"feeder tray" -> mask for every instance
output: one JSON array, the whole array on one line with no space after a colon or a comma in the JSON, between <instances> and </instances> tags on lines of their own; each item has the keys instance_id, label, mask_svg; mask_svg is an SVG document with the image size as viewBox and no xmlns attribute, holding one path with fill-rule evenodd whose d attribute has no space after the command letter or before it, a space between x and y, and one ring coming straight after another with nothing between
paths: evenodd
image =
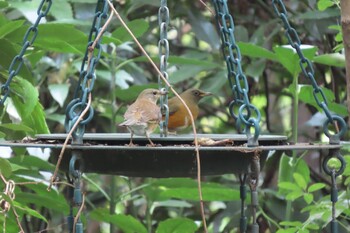
<instances>
[{"instance_id":1,"label":"feeder tray","mask_svg":"<svg viewBox=\"0 0 350 233\"><path fill-rule=\"evenodd\" d=\"M73 152L79 155L80 169L86 173L94 173L120 175L134 177L193 177L197 176L196 154L194 146L194 139L193 135L178 135L165 137L161 137L156 135L151 135L151 139L157 145L154 147L147 146L148 140L144 137L135 136L133 140L135 146L129 146L130 137L130 133L102 134L104 133L92 134L86 133L83 138L84 144L79 145L75 144L71 144L67 145L60 168L64 170L68 170L70 160ZM201 162L201 172L202 176L228 174L237 173L248 173L250 164L255 153L259 152L261 165L262 167L270 150L308 150L335 149L341 147L337 145L305 144L287 145L285 136L267 135L261 135L259 138L259 147L246 147L247 139L246 135L238 134L197 134L198 139L201 144L199 150ZM28 139L20 141L10 142L1 142L0 146L23 147L31 147L50 148L55 162L56 162L67 134L42 134L36 135L36 139ZM208 145L202 142L207 142L204 138L211 139L214 145Z\"/></svg>"}]
</instances>

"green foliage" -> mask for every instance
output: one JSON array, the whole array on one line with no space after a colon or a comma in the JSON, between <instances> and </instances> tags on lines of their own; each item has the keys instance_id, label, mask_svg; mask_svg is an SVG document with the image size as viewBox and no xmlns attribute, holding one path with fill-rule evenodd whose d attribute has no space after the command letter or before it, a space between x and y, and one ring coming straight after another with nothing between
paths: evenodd
<instances>
[{"instance_id":1,"label":"green foliage","mask_svg":"<svg viewBox=\"0 0 350 233\"><path fill-rule=\"evenodd\" d=\"M49 16L40 24L35 42L24 55L25 61L21 69L10 85L11 93L0 113L0 138L21 140L25 137L41 133L64 133L65 109L72 97L78 81L81 62L86 48L96 0L61 0L53 3ZM292 113L290 105L296 96L300 100L298 118L304 121L311 119L320 108L314 98L312 84L302 75L298 57L294 49L290 47L281 29L281 24L274 16L272 7L264 1L236 1L230 6L235 22L235 36L241 51L243 69L249 81L250 97L262 114L261 126L264 133L288 134L297 127L288 121ZM110 224L122 232L190 233L203 231L200 223L197 180L188 178L151 179L118 177L115 182L94 174L84 174L86 200L83 216L84 225L87 231L93 224L91 220ZM198 132L213 133L236 133L235 122L226 110L233 97L227 79L227 73L212 15L200 2L178 1L168 1L171 19L168 34L170 53L168 64L169 82L179 92L193 86L212 92L215 96L203 100L197 126ZM287 233L292 232L324 232L331 219L330 187L324 183L325 176L319 170L315 161L316 152L292 155L272 153L267 163L273 163L272 167L263 167L263 188L259 188L260 208L257 213L265 232ZM86 128L86 132L123 132L114 126L121 121L126 106L134 101L140 91L146 88L158 88L158 75L123 26L114 17L102 40L102 53L100 62L97 67L93 95L94 118ZM346 108L345 65L341 27L338 23L340 14L338 0L301 1L288 1L287 9L293 26L301 36L303 54L314 63L316 81L324 93L331 111L345 117L349 115ZM6 222L4 232L20 232L13 209L17 210L21 223L27 222L28 232L46 231L46 226L53 226L53 232L65 232L67 228L58 226L69 212L69 203L65 196L67 185L59 184L51 192L47 191L48 175L52 174L55 164L35 156L23 149L14 148L10 159L0 158L0 172L6 180L13 180L16 184L14 201L9 195L1 195L11 206L6 218L0 214L0 225ZM237 177L226 175L203 178L202 189L210 232L236 232L239 228L240 197ZM35 20L39 1L0 1L0 80L2 85L7 79L11 60L21 51L24 33ZM154 61L159 64L158 51L159 29L157 16L160 1L129 0L117 2L117 10ZM349 165L338 179L339 193L336 215L342 231L349 232L349 198L350 170ZM302 135L306 141L323 140L315 135L300 122L298 138ZM345 149L345 161L350 164L349 150ZM113 214L109 209L111 199L115 201ZM105 225L99 224L99 232L107 232ZM6 185L1 181L0 187L3 191ZM339 161L330 160L332 164L339 165ZM291 219L284 218L289 210ZM64 174L60 172L60 179L65 180ZM277 181L268 178L277 176ZM246 204L250 201L249 192ZM288 202L291 210L285 207Z\"/></svg>"},{"instance_id":2,"label":"green foliage","mask_svg":"<svg viewBox=\"0 0 350 233\"><path fill-rule=\"evenodd\" d=\"M170 219L160 222L159 226L156 231L156 233L192 233L196 232L197 228L198 228L193 220L185 218L178 218L174 219Z\"/></svg>"},{"instance_id":3,"label":"green foliage","mask_svg":"<svg viewBox=\"0 0 350 233\"><path fill-rule=\"evenodd\" d=\"M124 232L129 233L147 233L147 229L143 226L143 224L133 217L129 215L125 215L121 214L113 215L110 214L108 209L96 209L90 213L90 217L93 219L100 221L107 222L115 225Z\"/></svg>"}]
</instances>

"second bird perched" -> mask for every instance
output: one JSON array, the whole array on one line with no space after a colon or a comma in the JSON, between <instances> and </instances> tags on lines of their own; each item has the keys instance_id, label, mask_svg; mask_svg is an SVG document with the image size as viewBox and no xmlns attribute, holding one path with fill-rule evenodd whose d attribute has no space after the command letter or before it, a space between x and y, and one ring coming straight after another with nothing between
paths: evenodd
<instances>
[{"instance_id":1,"label":"second bird perched","mask_svg":"<svg viewBox=\"0 0 350 233\"><path fill-rule=\"evenodd\" d=\"M160 108L157 104L157 100L158 100L160 96L166 94L166 92L163 92L157 89L144 89L139 95L135 102L131 105L128 108L124 115L125 121L118 125L121 126L126 126L131 133L130 144L128 145L133 145L132 140L134 134L142 136L146 136L152 146L154 145L150 138L150 134L155 130L159 123L161 119L161 115Z\"/></svg>"},{"instance_id":2,"label":"second bird perched","mask_svg":"<svg viewBox=\"0 0 350 233\"><path fill-rule=\"evenodd\" d=\"M178 97L176 96L168 100L169 111L169 115L168 126L169 132L175 132L184 129L190 125L191 125L191 120L190 116L185 107ZM199 109L198 104L201 99L206 96L213 95L209 92L207 92L194 88L192 88L187 90L180 94L180 96L184 101L189 108L195 121L197 118L199 113Z\"/></svg>"}]
</instances>

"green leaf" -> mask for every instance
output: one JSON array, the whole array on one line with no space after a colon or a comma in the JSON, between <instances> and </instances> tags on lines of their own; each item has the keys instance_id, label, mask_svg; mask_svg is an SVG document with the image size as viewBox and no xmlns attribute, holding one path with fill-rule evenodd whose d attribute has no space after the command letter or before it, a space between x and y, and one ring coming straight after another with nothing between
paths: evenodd
<instances>
[{"instance_id":1,"label":"green leaf","mask_svg":"<svg viewBox=\"0 0 350 233\"><path fill-rule=\"evenodd\" d=\"M35 156L16 156L9 159L9 161L13 164L15 164L26 167L28 169L44 171L53 171L55 167L54 165Z\"/></svg>"},{"instance_id":2,"label":"green leaf","mask_svg":"<svg viewBox=\"0 0 350 233\"><path fill-rule=\"evenodd\" d=\"M13 172L15 172L19 170L27 170L27 168L23 166L17 164L11 163L11 167Z\"/></svg>"},{"instance_id":3,"label":"green leaf","mask_svg":"<svg viewBox=\"0 0 350 233\"><path fill-rule=\"evenodd\" d=\"M300 227L302 226L302 222L298 221L283 221L278 224L282 226L287 226Z\"/></svg>"},{"instance_id":4,"label":"green leaf","mask_svg":"<svg viewBox=\"0 0 350 233\"><path fill-rule=\"evenodd\" d=\"M10 163L7 159L1 158L0 159L0 173L6 178L10 177L12 173L12 168Z\"/></svg>"},{"instance_id":5,"label":"green leaf","mask_svg":"<svg viewBox=\"0 0 350 233\"><path fill-rule=\"evenodd\" d=\"M21 27L24 23L26 21L22 20L18 20L14 21L10 21L0 27L0 39L4 37L14 31Z\"/></svg>"},{"instance_id":6,"label":"green leaf","mask_svg":"<svg viewBox=\"0 0 350 233\"><path fill-rule=\"evenodd\" d=\"M21 119L23 119L30 115L34 109L38 102L38 95L39 97L38 91L31 83L24 79L20 77L16 77L16 78L12 80L11 87L12 93L11 98L16 109Z\"/></svg>"},{"instance_id":7,"label":"green leaf","mask_svg":"<svg viewBox=\"0 0 350 233\"><path fill-rule=\"evenodd\" d=\"M298 19L305 20L313 20L328 19L334 17L339 17L340 15L340 10L338 9L328 8L323 11L313 10L315 11L310 10L305 13L301 14L298 15Z\"/></svg>"},{"instance_id":8,"label":"green leaf","mask_svg":"<svg viewBox=\"0 0 350 233\"><path fill-rule=\"evenodd\" d=\"M69 1L62 0L60 1L56 1L60 4L52 4L50 11L50 14L55 17L57 21L65 21L71 19L73 19L73 11L71 5Z\"/></svg>"},{"instance_id":9,"label":"green leaf","mask_svg":"<svg viewBox=\"0 0 350 233\"><path fill-rule=\"evenodd\" d=\"M279 172L278 183L285 182L292 182L292 176L293 172L295 172L303 176L304 179L306 183L310 182L310 171L305 161L301 159L295 160L294 161L292 157L289 157L284 154L283 154L280 160L279 168Z\"/></svg>"},{"instance_id":10,"label":"green leaf","mask_svg":"<svg viewBox=\"0 0 350 233\"><path fill-rule=\"evenodd\" d=\"M348 114L346 107L343 105L338 104L334 102L335 98L334 93L330 90L324 87L320 87L322 90L329 106L329 110L330 110L338 114L343 116L347 116ZM314 97L313 92L313 87L310 85L300 85L299 94L299 100L303 102L311 105L318 109L321 113L322 110L317 103ZM322 102L322 96L318 95L319 100Z\"/></svg>"},{"instance_id":11,"label":"green leaf","mask_svg":"<svg viewBox=\"0 0 350 233\"><path fill-rule=\"evenodd\" d=\"M3 39L0 39L0 49L1 53L0 60L0 65L5 68L8 69L14 57L20 52L21 48L17 43L16 45L13 38L8 38L9 36L14 34L18 37L23 37L25 31L23 31L23 34L20 34L12 32L11 34L7 35L7 37ZM18 74L13 80L10 86L13 88L13 86L16 80L20 77L24 77L31 82L34 81L33 78L33 73L24 65L23 64ZM7 80L8 74L8 72L1 72L4 69L0 69L1 73L0 77L3 84ZM17 64L12 68L16 69L16 68L19 63L15 63ZM20 44L23 41L19 41ZM18 30L14 32L21 31L19 30Z\"/></svg>"},{"instance_id":12,"label":"green leaf","mask_svg":"<svg viewBox=\"0 0 350 233\"><path fill-rule=\"evenodd\" d=\"M289 182L279 182L278 185L278 187L283 189L295 191L293 190L301 190L300 187L293 183Z\"/></svg>"},{"instance_id":13,"label":"green leaf","mask_svg":"<svg viewBox=\"0 0 350 233\"><path fill-rule=\"evenodd\" d=\"M27 126L22 124L16 124L8 123L6 124L1 124L0 127L3 128L8 129L14 131L32 132L33 132L33 130Z\"/></svg>"},{"instance_id":14,"label":"green leaf","mask_svg":"<svg viewBox=\"0 0 350 233\"><path fill-rule=\"evenodd\" d=\"M259 79L262 75L266 68L266 60L264 59L260 59L256 61L252 61L247 67L245 73L247 76L251 76L252 77L258 82Z\"/></svg>"},{"instance_id":15,"label":"green leaf","mask_svg":"<svg viewBox=\"0 0 350 233\"><path fill-rule=\"evenodd\" d=\"M276 54L264 48L259 46L252 43L242 42L238 42L237 44L239 47L242 55L255 58L263 58L268 59L274 61L278 61Z\"/></svg>"},{"instance_id":16,"label":"green leaf","mask_svg":"<svg viewBox=\"0 0 350 233\"><path fill-rule=\"evenodd\" d=\"M34 204L38 207L48 207L52 210L55 210L61 213L68 213L69 209L68 203L67 202L64 198L62 194L59 194L54 191L47 191L44 185L41 185L44 187L40 187L36 184L34 185L26 185L26 187L30 188L36 191L35 193L28 193L30 192L22 193L17 193L16 196L16 201L27 205L30 204Z\"/></svg>"},{"instance_id":17,"label":"green leaf","mask_svg":"<svg viewBox=\"0 0 350 233\"><path fill-rule=\"evenodd\" d=\"M332 54L327 54L316 56L313 58L313 62L326 65L338 67L345 67L345 63L346 63L344 55L339 53L330 53Z\"/></svg>"},{"instance_id":18,"label":"green leaf","mask_svg":"<svg viewBox=\"0 0 350 233\"><path fill-rule=\"evenodd\" d=\"M198 40L200 40L204 41L209 44L211 48L218 49L219 47L218 41L220 40L219 36L216 32L215 26L207 20L206 19L200 12L192 8L187 8L187 12L186 12L190 22L191 22L191 28L195 35Z\"/></svg>"},{"instance_id":19,"label":"green leaf","mask_svg":"<svg viewBox=\"0 0 350 233\"><path fill-rule=\"evenodd\" d=\"M117 98L124 102L131 102L135 100L142 90L149 88L158 88L158 84L149 84L145 85L135 85L131 86L127 89L123 89L123 90L118 88L115 93Z\"/></svg>"},{"instance_id":20,"label":"green leaf","mask_svg":"<svg viewBox=\"0 0 350 233\"><path fill-rule=\"evenodd\" d=\"M65 84L67 83L63 84L54 84L48 85L48 90L49 88L50 93L54 99L58 102L61 107L63 107L65 101L68 95L69 89L69 84Z\"/></svg>"},{"instance_id":21,"label":"green leaf","mask_svg":"<svg viewBox=\"0 0 350 233\"><path fill-rule=\"evenodd\" d=\"M293 177L296 182L298 186L304 190L306 190L307 186L307 184L304 178L301 174L297 173L295 173L294 172Z\"/></svg>"},{"instance_id":22,"label":"green leaf","mask_svg":"<svg viewBox=\"0 0 350 233\"><path fill-rule=\"evenodd\" d=\"M0 2L0 9L8 7L9 4L7 3L9 2L1 1Z\"/></svg>"},{"instance_id":23,"label":"green leaf","mask_svg":"<svg viewBox=\"0 0 350 233\"><path fill-rule=\"evenodd\" d=\"M323 188L326 186L324 183L314 183L316 184L312 184L308 189L308 192L314 192Z\"/></svg>"},{"instance_id":24,"label":"green leaf","mask_svg":"<svg viewBox=\"0 0 350 233\"><path fill-rule=\"evenodd\" d=\"M311 224L307 224L306 228L312 230L319 230L320 226L319 225L310 223Z\"/></svg>"},{"instance_id":25,"label":"green leaf","mask_svg":"<svg viewBox=\"0 0 350 233\"><path fill-rule=\"evenodd\" d=\"M159 201L153 202L151 209L151 211L152 213L154 209L160 207L167 207L184 208L191 208L193 205L186 201L178 200L168 200L164 201Z\"/></svg>"},{"instance_id":26,"label":"green leaf","mask_svg":"<svg viewBox=\"0 0 350 233\"><path fill-rule=\"evenodd\" d=\"M280 229L275 233L293 233L298 232L298 228L292 227L294 228Z\"/></svg>"},{"instance_id":27,"label":"green leaf","mask_svg":"<svg viewBox=\"0 0 350 233\"><path fill-rule=\"evenodd\" d=\"M87 41L87 37L82 31L75 29L74 25L66 24L50 23L48 24L40 24L38 29L40 33L35 42L36 46L58 52L71 53L83 55L86 48L85 41Z\"/></svg>"},{"instance_id":28,"label":"green leaf","mask_svg":"<svg viewBox=\"0 0 350 233\"><path fill-rule=\"evenodd\" d=\"M313 200L314 199L313 195L309 193L305 193L303 196L304 199L307 204L310 204Z\"/></svg>"},{"instance_id":29,"label":"green leaf","mask_svg":"<svg viewBox=\"0 0 350 233\"><path fill-rule=\"evenodd\" d=\"M15 201L13 202L15 207L17 208L15 209L19 209L23 211L27 214L39 219L44 220L42 221L48 222L46 218L38 212L35 210L28 207L29 206L22 205L19 203Z\"/></svg>"},{"instance_id":30,"label":"green leaf","mask_svg":"<svg viewBox=\"0 0 350 233\"><path fill-rule=\"evenodd\" d=\"M195 233L198 228L196 224L192 219L184 218L174 218L172 219L168 219L159 223L159 225L156 231L156 233Z\"/></svg>"},{"instance_id":31,"label":"green leaf","mask_svg":"<svg viewBox=\"0 0 350 233\"><path fill-rule=\"evenodd\" d=\"M304 193L301 191L293 191L295 192L291 192L287 194L285 198L287 199L285 200L291 200L293 201L298 198L302 196L303 196Z\"/></svg>"},{"instance_id":32,"label":"green leaf","mask_svg":"<svg viewBox=\"0 0 350 233\"><path fill-rule=\"evenodd\" d=\"M277 60L282 64L293 77L301 72L301 68L299 64L299 57L295 50L291 46L287 45L288 46L275 46L274 50L277 56ZM305 57L311 60L315 55L317 48L313 46L307 45L300 45L301 49Z\"/></svg>"},{"instance_id":33,"label":"green leaf","mask_svg":"<svg viewBox=\"0 0 350 233\"><path fill-rule=\"evenodd\" d=\"M160 193L158 198L161 200L172 198L177 198L181 199L199 201L197 181L187 178L170 178L168 179L160 179L154 182L153 182L151 186L157 188L159 193ZM231 188L228 188L222 185L214 183L202 182L202 188L203 200L208 201L223 200L227 201L232 200L239 200L239 191Z\"/></svg>"},{"instance_id":34,"label":"green leaf","mask_svg":"<svg viewBox=\"0 0 350 233\"><path fill-rule=\"evenodd\" d=\"M142 19L137 19L127 23L127 25L129 28L133 33L136 38L140 37L141 36L148 30L149 26L148 22L146 20ZM119 26L113 33L112 31L112 36L117 39L122 43L127 42L125 41L130 41L133 39L132 38L125 28L123 26Z\"/></svg>"},{"instance_id":35,"label":"green leaf","mask_svg":"<svg viewBox=\"0 0 350 233\"><path fill-rule=\"evenodd\" d=\"M37 104L31 114L25 118L22 119L23 122L34 130L34 134L46 134L50 133L49 129L46 122L45 111L44 113L43 106L40 104L42 103L37 102Z\"/></svg>"},{"instance_id":36,"label":"green leaf","mask_svg":"<svg viewBox=\"0 0 350 233\"><path fill-rule=\"evenodd\" d=\"M172 84L176 84L182 82L186 80L193 79L197 74L206 70L211 69L210 67L206 68L200 66L186 65L182 65L178 67L180 68L179 69L169 75L169 82Z\"/></svg>"},{"instance_id":37,"label":"green leaf","mask_svg":"<svg viewBox=\"0 0 350 233\"><path fill-rule=\"evenodd\" d=\"M107 209L96 209L92 211L91 210L90 215L91 219L94 219L98 221L109 222L107 223L115 224L122 232L127 233L146 233L148 232L144 225L138 221L138 220L133 217L129 215L125 215L121 214L113 215L109 214L109 210Z\"/></svg>"},{"instance_id":38,"label":"green leaf","mask_svg":"<svg viewBox=\"0 0 350 233\"><path fill-rule=\"evenodd\" d=\"M318 10L323 11L328 8L334 5L334 2L330 0L319 0L317 4L317 6Z\"/></svg>"}]
</instances>

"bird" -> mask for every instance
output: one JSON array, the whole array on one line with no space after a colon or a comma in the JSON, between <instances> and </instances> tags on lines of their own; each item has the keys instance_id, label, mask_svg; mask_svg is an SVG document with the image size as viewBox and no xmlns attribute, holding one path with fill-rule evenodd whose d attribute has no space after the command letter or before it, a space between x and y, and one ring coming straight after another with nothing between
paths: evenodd
<instances>
[{"instance_id":1,"label":"bird","mask_svg":"<svg viewBox=\"0 0 350 233\"><path fill-rule=\"evenodd\" d=\"M178 131L182 130L191 125L191 119L189 114L185 107L178 97L175 96L168 100L169 113L168 126L169 133L176 133ZM195 88L190 88L179 95L184 101L189 108L193 116L193 119L196 120L198 116L199 110L198 104L201 99L206 96L212 95L212 93L203 91ZM163 118L164 120L164 115Z\"/></svg>"},{"instance_id":2,"label":"bird","mask_svg":"<svg viewBox=\"0 0 350 233\"><path fill-rule=\"evenodd\" d=\"M133 135L146 136L149 141L151 146L155 146L155 145L150 138L150 134L155 130L161 120L161 113L160 108L157 104L157 100L158 100L160 96L165 94L167 92L156 89L144 89L138 96L134 103L129 106L126 111L124 115L124 121L118 125L127 127L131 134L129 146L133 146L134 145L132 141Z\"/></svg>"}]
</instances>

